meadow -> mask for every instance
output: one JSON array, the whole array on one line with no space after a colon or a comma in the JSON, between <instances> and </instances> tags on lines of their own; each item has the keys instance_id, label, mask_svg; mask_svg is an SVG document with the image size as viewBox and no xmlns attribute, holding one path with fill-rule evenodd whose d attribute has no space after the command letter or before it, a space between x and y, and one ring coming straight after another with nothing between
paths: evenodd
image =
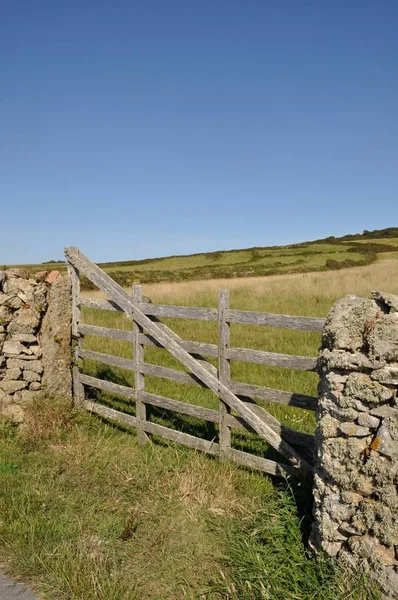
<instances>
[{"instance_id":1,"label":"meadow","mask_svg":"<svg viewBox=\"0 0 398 600\"><path fill-rule=\"evenodd\" d=\"M123 430L88 414L71 409L65 402L43 398L28 409L28 418L22 431L4 421L0 428L0 558L8 571L31 583L44 599L179 600L183 598L207 600L344 600L380 600L379 592L359 573L348 575L330 560L315 560L307 553L306 542L311 516L310 489L271 478L156 438L144 447L138 446L134 430ZM231 308L309 316L326 316L334 301L348 294L367 296L373 288L398 294L398 260L378 260L366 266L311 273L171 283L145 284L143 292L155 303L216 307L219 288L229 288ZM320 334L261 327L234 325L231 332L231 345L315 357L320 344ZM233 362L232 379L316 395L317 379L316 374ZM217 399L207 390L147 376L146 389L154 393L217 409ZM166 321L183 339L217 342L217 324L170 319ZM267 408L289 427L311 433L315 428L314 415L310 411L266 403ZM158 412L150 416L156 421L211 438L217 435L216 429L206 429L203 423ZM131 329L131 321L120 313L83 309L84 323ZM86 336L83 347L132 359L131 343ZM84 372L132 386L132 373L85 360ZM266 455L270 450L253 435L234 434L233 445ZM181 369L164 350L145 347L145 361ZM90 396L134 414L134 406L114 396L88 389ZM103 297L100 292L88 291L83 295Z\"/></svg>"}]
</instances>

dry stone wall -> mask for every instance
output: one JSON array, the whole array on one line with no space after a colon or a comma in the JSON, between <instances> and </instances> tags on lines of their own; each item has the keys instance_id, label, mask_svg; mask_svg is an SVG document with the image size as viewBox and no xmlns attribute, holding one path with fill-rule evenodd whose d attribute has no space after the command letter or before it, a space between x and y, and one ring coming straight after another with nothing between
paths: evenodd
<instances>
[{"instance_id":1,"label":"dry stone wall","mask_svg":"<svg viewBox=\"0 0 398 600\"><path fill-rule=\"evenodd\" d=\"M320 379L318 421L316 440L316 468L314 480L314 520L311 541L312 546L356 569L363 569L379 581L388 598L398 598L398 398L398 297L374 291L372 300L349 296L337 302L332 309L326 323L319 360Z\"/></svg>"},{"instance_id":2,"label":"dry stone wall","mask_svg":"<svg viewBox=\"0 0 398 600\"><path fill-rule=\"evenodd\" d=\"M43 271L31 278L23 269L10 269L0 273L0 413L19 421L23 420L24 405L38 395L45 391L71 397L70 351L70 296L68 279L61 276L56 270L50 273Z\"/></svg>"}]
</instances>

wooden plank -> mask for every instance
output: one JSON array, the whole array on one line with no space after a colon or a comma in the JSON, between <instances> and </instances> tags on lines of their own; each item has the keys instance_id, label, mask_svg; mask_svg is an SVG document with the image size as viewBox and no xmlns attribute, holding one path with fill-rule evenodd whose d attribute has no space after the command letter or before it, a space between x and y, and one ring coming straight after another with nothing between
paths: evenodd
<instances>
[{"instance_id":1,"label":"wooden plank","mask_svg":"<svg viewBox=\"0 0 398 600\"><path fill-rule=\"evenodd\" d=\"M191 373L186 373L182 371L175 369L160 366L147 363L143 363L142 368L142 372L146 375L150 375L161 378L178 382L182 383L191 384L197 386L204 387L208 387L199 380L196 376Z\"/></svg>"},{"instance_id":2,"label":"wooden plank","mask_svg":"<svg viewBox=\"0 0 398 600\"><path fill-rule=\"evenodd\" d=\"M217 309L213 308L179 306L173 305L164 305L148 303L139 303L139 308L145 315L149 316L166 317L206 321L217 321Z\"/></svg>"},{"instance_id":3,"label":"wooden plank","mask_svg":"<svg viewBox=\"0 0 398 600\"><path fill-rule=\"evenodd\" d=\"M143 425L144 430L148 433L154 434L158 436L194 449L199 450L208 454L219 456L219 444L215 442L206 440L181 432L177 431L155 423L146 421Z\"/></svg>"},{"instance_id":4,"label":"wooden plank","mask_svg":"<svg viewBox=\"0 0 398 600\"><path fill-rule=\"evenodd\" d=\"M289 475L297 476L297 470L290 465L280 464L274 461L257 456L232 448L226 451L225 458L247 467L261 471L270 475L281 477L285 477Z\"/></svg>"},{"instance_id":5,"label":"wooden plank","mask_svg":"<svg viewBox=\"0 0 398 600\"><path fill-rule=\"evenodd\" d=\"M226 318L230 322L245 324L270 326L273 327L288 329L310 331L317 331L321 332L327 319L321 318L285 315L281 314L265 313L230 309L227 311Z\"/></svg>"},{"instance_id":6,"label":"wooden plank","mask_svg":"<svg viewBox=\"0 0 398 600\"><path fill-rule=\"evenodd\" d=\"M226 313L229 307L229 291L224 289L219 291L218 306L218 380L227 387L230 379L230 363L227 357L227 352L230 346L230 326L226 319ZM220 457L222 459L226 458L228 450L231 448L231 431L229 425L228 418L231 412L230 407L223 399L220 394L219 399Z\"/></svg>"},{"instance_id":7,"label":"wooden plank","mask_svg":"<svg viewBox=\"0 0 398 600\"><path fill-rule=\"evenodd\" d=\"M133 342L133 330L122 330L105 327L84 324L80 324L78 330L81 335L88 335L97 336Z\"/></svg>"},{"instance_id":8,"label":"wooden plank","mask_svg":"<svg viewBox=\"0 0 398 600\"><path fill-rule=\"evenodd\" d=\"M236 323L268 326L288 329L310 331L322 331L326 320L325 318L312 317L294 316L272 313L266 313L250 311L234 310L228 309L226 316L227 321ZM213 321L217 320L217 310L210 308L177 306L171 305L160 305L148 303L142 303L139 307L144 314L156 316L191 319L206 320ZM111 300L80 297L80 305L89 308L116 311L123 311L115 302Z\"/></svg>"},{"instance_id":9,"label":"wooden plank","mask_svg":"<svg viewBox=\"0 0 398 600\"><path fill-rule=\"evenodd\" d=\"M80 296L80 278L79 270L73 265L68 262L68 274L71 286L71 300L72 322L71 326L72 342L72 356L73 360L72 369L72 376L73 398L75 406L80 406L84 399L84 388L80 380L80 373L79 362L81 347L81 338L79 330L81 315L78 300Z\"/></svg>"},{"instance_id":10,"label":"wooden plank","mask_svg":"<svg viewBox=\"0 0 398 600\"><path fill-rule=\"evenodd\" d=\"M81 374L80 379L82 384L92 387L106 391L135 400L135 392L134 388L132 388L111 382L107 381L84 374Z\"/></svg>"},{"instance_id":11,"label":"wooden plank","mask_svg":"<svg viewBox=\"0 0 398 600\"><path fill-rule=\"evenodd\" d=\"M94 360L100 363L128 370L132 370L134 364L132 359L128 359L116 356L83 349L80 352L80 358L85 359Z\"/></svg>"},{"instance_id":12,"label":"wooden plank","mask_svg":"<svg viewBox=\"0 0 398 600\"><path fill-rule=\"evenodd\" d=\"M178 342L182 349L191 354L200 354L206 356L218 357L218 348L216 344L205 343L193 341L189 341L180 339ZM158 341L151 335L143 334L141 339L144 344L159 347L164 347L163 344Z\"/></svg>"},{"instance_id":13,"label":"wooden plank","mask_svg":"<svg viewBox=\"0 0 398 600\"><path fill-rule=\"evenodd\" d=\"M239 396L245 396L275 402L281 404L293 406L309 410L315 411L317 407L318 403L317 397L304 395L293 392L284 391L240 382L230 381L228 385L232 392Z\"/></svg>"},{"instance_id":14,"label":"wooden plank","mask_svg":"<svg viewBox=\"0 0 398 600\"><path fill-rule=\"evenodd\" d=\"M80 295L79 302L80 306L88 308L112 311L124 312L114 301L106 299L100 299L88 298Z\"/></svg>"},{"instance_id":15,"label":"wooden plank","mask_svg":"<svg viewBox=\"0 0 398 600\"><path fill-rule=\"evenodd\" d=\"M226 351L226 356L231 360L243 361L252 363L300 370L305 371L316 371L317 365L317 358L313 357L306 357L274 353L243 348L232 348Z\"/></svg>"},{"instance_id":16,"label":"wooden plank","mask_svg":"<svg viewBox=\"0 0 398 600\"><path fill-rule=\"evenodd\" d=\"M142 365L144 362L144 346L140 341L140 336L144 331L138 322L134 319L133 330L134 356L134 371L135 393L137 424L137 435L138 443L143 444L147 443L149 439L142 427L142 423L147 420L146 407L142 400L142 395L145 388L145 376L142 370ZM142 287L139 285L133 285L133 301L137 306L142 300Z\"/></svg>"},{"instance_id":17,"label":"wooden plank","mask_svg":"<svg viewBox=\"0 0 398 600\"><path fill-rule=\"evenodd\" d=\"M103 417L117 421L130 426L136 427L136 417L111 408L105 406L101 404L85 400L82 405L86 409L90 412L97 414Z\"/></svg>"},{"instance_id":18,"label":"wooden plank","mask_svg":"<svg viewBox=\"0 0 398 600\"><path fill-rule=\"evenodd\" d=\"M145 392L141 395L144 402L153 406L164 409L180 413L189 416L215 423L218 423L218 412L215 410L195 405L169 398ZM238 428L241 428L240 423Z\"/></svg>"},{"instance_id":19,"label":"wooden plank","mask_svg":"<svg viewBox=\"0 0 398 600\"><path fill-rule=\"evenodd\" d=\"M84 273L86 277L96 285L137 321L148 333L200 379L215 393L219 393L227 404L248 422L251 427L281 454L295 465L306 471L312 470L309 464L302 458L298 452L273 431L267 422L268 413L261 418L247 406L199 362L194 359L179 343L164 332L135 306L130 296L114 281L96 265L88 259L76 248L67 248L65 252L67 259L77 268Z\"/></svg>"}]
</instances>

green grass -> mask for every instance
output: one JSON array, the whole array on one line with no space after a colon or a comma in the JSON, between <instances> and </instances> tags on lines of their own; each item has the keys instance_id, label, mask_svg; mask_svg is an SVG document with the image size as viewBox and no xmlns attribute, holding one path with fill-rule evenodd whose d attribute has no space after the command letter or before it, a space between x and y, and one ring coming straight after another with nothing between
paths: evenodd
<instances>
[{"instance_id":1,"label":"green grass","mask_svg":"<svg viewBox=\"0 0 398 600\"><path fill-rule=\"evenodd\" d=\"M183 598L207 600L233 600L266 598L270 600L379 600L377 592L358 576L350 578L331 561L316 561L306 554L301 532L308 526L308 499L303 491L294 493L287 485L276 486L266 477L170 444L138 446L135 437L86 414L72 412L65 404L43 398L28 409L26 424L22 432L7 422L0 422L0 558L9 573L20 576L38 592L43 600L179 600Z\"/></svg>"}]
</instances>

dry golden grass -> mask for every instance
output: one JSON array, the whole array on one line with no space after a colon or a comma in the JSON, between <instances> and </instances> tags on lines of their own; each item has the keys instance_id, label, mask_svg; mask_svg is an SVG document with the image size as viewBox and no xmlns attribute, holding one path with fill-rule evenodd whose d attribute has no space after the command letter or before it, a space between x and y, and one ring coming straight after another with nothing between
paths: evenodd
<instances>
[{"instance_id":1,"label":"dry golden grass","mask_svg":"<svg viewBox=\"0 0 398 600\"><path fill-rule=\"evenodd\" d=\"M319 314L319 303L323 307L348 294L368 296L373 288L398 294L398 260L384 260L366 266L335 271L307 273L303 274L278 275L266 277L228 279L172 283L148 284L144 286L144 293L155 302L186 305L216 306L218 290L222 288L230 289L231 304L242 309L261 310L274 310L281 313L285 307L289 313L293 309L301 308L300 314ZM104 297L104 293L91 291L82 293L89 297ZM311 308L313 313L306 313Z\"/></svg>"}]
</instances>

